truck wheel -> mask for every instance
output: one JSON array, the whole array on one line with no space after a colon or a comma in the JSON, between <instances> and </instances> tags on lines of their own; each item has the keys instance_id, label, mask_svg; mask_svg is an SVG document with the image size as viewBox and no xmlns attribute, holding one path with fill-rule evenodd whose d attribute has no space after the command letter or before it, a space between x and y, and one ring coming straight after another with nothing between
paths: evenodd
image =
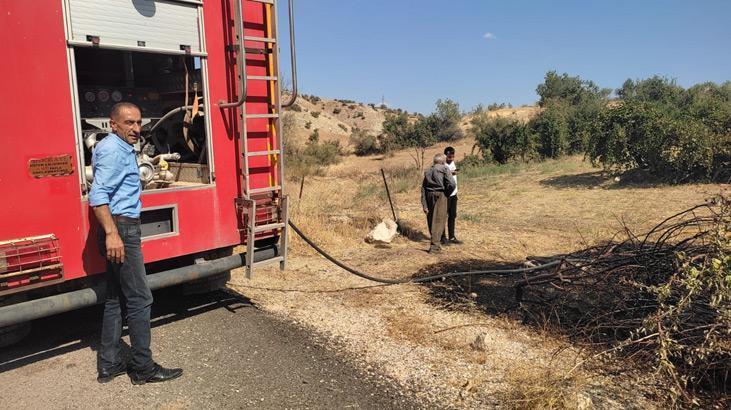
<instances>
[{"instance_id":1,"label":"truck wheel","mask_svg":"<svg viewBox=\"0 0 731 410\"><path fill-rule=\"evenodd\" d=\"M26 337L30 333L32 326L31 322L27 322L0 328L0 349L17 343ZM16 295L0 299L0 306L5 306L25 301L28 298L24 295Z\"/></svg>"}]
</instances>

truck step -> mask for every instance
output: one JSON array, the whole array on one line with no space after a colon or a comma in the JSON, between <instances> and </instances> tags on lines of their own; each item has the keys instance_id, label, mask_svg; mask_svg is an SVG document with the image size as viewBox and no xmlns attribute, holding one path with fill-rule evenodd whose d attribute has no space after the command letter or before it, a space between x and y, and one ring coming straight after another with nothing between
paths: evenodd
<instances>
[{"instance_id":1,"label":"truck step","mask_svg":"<svg viewBox=\"0 0 731 410\"><path fill-rule=\"evenodd\" d=\"M278 79L278 77L274 76L261 76L251 75L247 75L247 80L253 80L272 81L277 81Z\"/></svg>"},{"instance_id":2,"label":"truck step","mask_svg":"<svg viewBox=\"0 0 731 410\"><path fill-rule=\"evenodd\" d=\"M252 268L257 267L259 267L281 262L285 259L284 258L283 256L278 256L273 258L253 263L251 266Z\"/></svg>"},{"instance_id":3,"label":"truck step","mask_svg":"<svg viewBox=\"0 0 731 410\"><path fill-rule=\"evenodd\" d=\"M272 223L270 224L255 226L254 231L256 233L269 231L271 230L284 228L287 225L284 223Z\"/></svg>"},{"instance_id":4,"label":"truck step","mask_svg":"<svg viewBox=\"0 0 731 410\"><path fill-rule=\"evenodd\" d=\"M250 157L259 156L278 155L282 152L279 150L270 150L268 151L262 151L250 152L246 155Z\"/></svg>"},{"instance_id":5,"label":"truck step","mask_svg":"<svg viewBox=\"0 0 731 410\"><path fill-rule=\"evenodd\" d=\"M278 118L279 116L279 114L249 114L245 116L247 119L251 119L270 118Z\"/></svg>"},{"instance_id":6,"label":"truck step","mask_svg":"<svg viewBox=\"0 0 731 410\"><path fill-rule=\"evenodd\" d=\"M251 189L249 192L250 195L262 193L277 191L281 191L282 187L278 185L276 186L269 187L263 188Z\"/></svg>"},{"instance_id":7,"label":"truck step","mask_svg":"<svg viewBox=\"0 0 731 410\"><path fill-rule=\"evenodd\" d=\"M259 42L266 43L276 43L276 39L274 38L262 37L248 36L244 36L244 40L247 41Z\"/></svg>"}]
</instances>

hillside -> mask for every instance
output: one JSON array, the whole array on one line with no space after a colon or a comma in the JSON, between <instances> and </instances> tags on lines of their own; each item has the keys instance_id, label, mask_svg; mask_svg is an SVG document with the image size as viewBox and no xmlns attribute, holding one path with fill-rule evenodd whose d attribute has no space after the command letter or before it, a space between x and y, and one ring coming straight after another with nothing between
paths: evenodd
<instances>
[{"instance_id":1,"label":"hillside","mask_svg":"<svg viewBox=\"0 0 731 410\"><path fill-rule=\"evenodd\" d=\"M489 111L487 114L489 118L505 118L517 120L523 122L527 122L537 115L541 110L541 108L537 106L522 106L524 107L506 108ZM470 122L474 116L473 114L464 115L460 124L465 131L469 130Z\"/></svg>"},{"instance_id":2,"label":"hillside","mask_svg":"<svg viewBox=\"0 0 731 410\"><path fill-rule=\"evenodd\" d=\"M313 96L304 95L299 97L292 107L285 109L285 118L292 123L286 127L289 137L300 142L305 142L316 129L321 141L333 140L338 141L349 153L350 143L349 138L354 128L362 129L374 135L379 135L382 131L382 125L387 113L398 113L398 109L384 108L350 100L334 100ZM501 109L488 112L488 116L495 118L499 117L516 119L522 121L528 121L540 111L540 107L529 106ZM471 115L464 116L460 125L465 132L469 131Z\"/></svg>"},{"instance_id":3,"label":"hillside","mask_svg":"<svg viewBox=\"0 0 731 410\"><path fill-rule=\"evenodd\" d=\"M317 129L321 141L332 140L338 141L347 149L349 145L349 136L354 128L364 129L375 135L380 134L386 113L394 110L379 108L379 107L347 100L333 100L312 96L305 95L299 97L294 105L286 110L293 119L293 126L289 127L291 138L301 142L306 141L313 132Z\"/></svg>"}]
</instances>

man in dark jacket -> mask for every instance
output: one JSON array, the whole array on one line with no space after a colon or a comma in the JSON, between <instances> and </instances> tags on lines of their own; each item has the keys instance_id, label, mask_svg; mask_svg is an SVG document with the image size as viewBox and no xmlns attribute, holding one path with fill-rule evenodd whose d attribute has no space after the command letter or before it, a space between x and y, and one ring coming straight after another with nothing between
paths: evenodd
<instances>
[{"instance_id":1,"label":"man in dark jacket","mask_svg":"<svg viewBox=\"0 0 731 410\"><path fill-rule=\"evenodd\" d=\"M438 154L434 156L433 165L425 172L422 185L421 196L422 207L427 216L427 220L431 236L429 253L437 253L441 252L440 239L444 231L447 218L447 198L456 187L456 183L449 168L445 165L446 157L444 154Z\"/></svg>"}]
</instances>

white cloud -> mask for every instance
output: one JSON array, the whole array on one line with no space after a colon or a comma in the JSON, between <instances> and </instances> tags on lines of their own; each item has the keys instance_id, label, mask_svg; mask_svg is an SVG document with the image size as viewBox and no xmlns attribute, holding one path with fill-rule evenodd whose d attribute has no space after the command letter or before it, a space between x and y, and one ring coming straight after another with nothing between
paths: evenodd
<instances>
[{"instance_id":1,"label":"white cloud","mask_svg":"<svg viewBox=\"0 0 731 410\"><path fill-rule=\"evenodd\" d=\"M489 32L486 32L483 36L484 39L488 40L492 40L496 39L496 37L493 33Z\"/></svg>"}]
</instances>

